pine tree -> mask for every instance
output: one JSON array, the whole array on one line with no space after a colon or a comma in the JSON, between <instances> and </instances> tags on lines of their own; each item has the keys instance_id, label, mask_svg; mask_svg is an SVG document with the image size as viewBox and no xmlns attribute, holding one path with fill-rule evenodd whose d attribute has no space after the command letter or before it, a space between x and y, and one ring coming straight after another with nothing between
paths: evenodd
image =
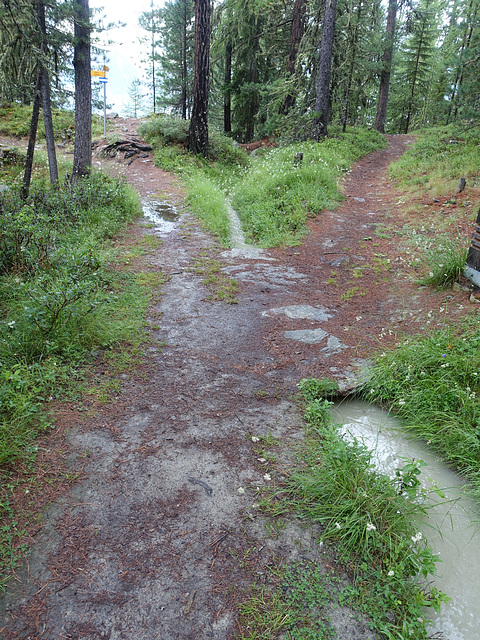
<instances>
[{"instance_id":1,"label":"pine tree","mask_svg":"<svg viewBox=\"0 0 480 640\"><path fill-rule=\"evenodd\" d=\"M209 88L210 56L210 0L195 0L195 44L194 77L193 104L188 136L187 146L191 152L207 156L208 148L208 110Z\"/></svg>"},{"instance_id":2,"label":"pine tree","mask_svg":"<svg viewBox=\"0 0 480 640\"><path fill-rule=\"evenodd\" d=\"M75 89L75 139L72 178L74 182L88 174L90 170L92 153L91 136L91 68L90 43L89 0L78 0L74 6L75 17L74 26L75 45L74 51Z\"/></svg>"},{"instance_id":3,"label":"pine tree","mask_svg":"<svg viewBox=\"0 0 480 640\"><path fill-rule=\"evenodd\" d=\"M421 0L410 15L407 24L408 34L399 53L398 67L395 73L395 83L398 88L392 105L392 113L396 130L407 133L413 124L421 123L426 107L429 92L434 74L435 48L438 37L438 5L435 0Z\"/></svg>"},{"instance_id":4,"label":"pine tree","mask_svg":"<svg viewBox=\"0 0 480 640\"><path fill-rule=\"evenodd\" d=\"M130 83L128 90L129 100L127 104L125 105L124 110L127 116L137 118L143 114L144 110L143 103L144 105L145 94L143 90L144 85L142 83L140 79L136 78Z\"/></svg>"},{"instance_id":5,"label":"pine tree","mask_svg":"<svg viewBox=\"0 0 480 640\"><path fill-rule=\"evenodd\" d=\"M314 114L312 135L313 139L319 141L327 135L327 131L330 108L330 88L331 68L333 52L333 43L335 27L336 13L336 0L325 0L323 19L322 35L319 50L319 59L317 81L317 89Z\"/></svg>"},{"instance_id":6,"label":"pine tree","mask_svg":"<svg viewBox=\"0 0 480 640\"><path fill-rule=\"evenodd\" d=\"M162 25L160 43L162 52L159 57L161 86L160 105L167 110L171 110L185 119L189 118L192 104L194 49L195 38L194 31L194 13L195 9L193 0L174 0L167 2L159 14Z\"/></svg>"}]
</instances>

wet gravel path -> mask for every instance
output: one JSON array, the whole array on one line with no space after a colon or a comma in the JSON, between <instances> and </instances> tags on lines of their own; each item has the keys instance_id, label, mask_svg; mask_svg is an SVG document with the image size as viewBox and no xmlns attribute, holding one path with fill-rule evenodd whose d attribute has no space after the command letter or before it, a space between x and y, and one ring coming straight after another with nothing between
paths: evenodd
<instances>
[{"instance_id":1,"label":"wet gravel path","mask_svg":"<svg viewBox=\"0 0 480 640\"><path fill-rule=\"evenodd\" d=\"M152 166L151 158L136 161L129 169L118 163L114 171L123 172L144 197L167 198L176 205L181 216L165 236L161 247L145 259L148 271L160 270L169 277L148 317L150 341L143 363L134 375L123 375L121 390L111 403L68 414L72 464L82 471L77 485L46 513L44 525L20 582L14 581L3 603L2 637L8 640L19 638L63 639L148 640L155 638L230 638L238 630L237 605L253 578L261 584L272 559L308 558L325 567L329 560L310 532L291 522L276 536L256 510L257 488L280 479L290 461L288 451L272 446L274 461L260 462L261 446L251 438L274 436L286 444L302 439L301 419L293 397L298 380L307 376L334 376L345 388L351 386L365 360L381 343L394 341L397 331L419 331L429 309L442 305L442 296L418 289L402 275L402 262L393 239L377 233L396 213L396 196L385 175L388 164L405 150L406 138L389 137L389 150L377 152L359 163L345 181L346 201L334 212L325 212L310 222L310 233L302 247L270 250L256 257L220 250L182 207L182 190L171 177ZM222 262L224 272L241 285L236 306L208 300L208 292L193 267L195 257L205 250ZM361 640L371 636L365 624L346 608L332 609L332 624L342 640ZM133 238L156 232L144 219L130 229ZM452 294L452 314L465 300Z\"/></svg>"}]
</instances>

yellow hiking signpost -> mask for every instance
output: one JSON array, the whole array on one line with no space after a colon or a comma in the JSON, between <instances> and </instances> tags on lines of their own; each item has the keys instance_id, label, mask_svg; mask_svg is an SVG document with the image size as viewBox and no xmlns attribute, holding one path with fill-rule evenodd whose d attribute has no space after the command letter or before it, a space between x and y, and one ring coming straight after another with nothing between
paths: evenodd
<instances>
[{"instance_id":1,"label":"yellow hiking signpost","mask_svg":"<svg viewBox=\"0 0 480 640\"><path fill-rule=\"evenodd\" d=\"M108 81L106 77L106 72L109 71L109 67L104 64L102 70L91 70L91 77L98 77L100 82L103 84L104 91L104 137L106 137L106 85Z\"/></svg>"}]
</instances>

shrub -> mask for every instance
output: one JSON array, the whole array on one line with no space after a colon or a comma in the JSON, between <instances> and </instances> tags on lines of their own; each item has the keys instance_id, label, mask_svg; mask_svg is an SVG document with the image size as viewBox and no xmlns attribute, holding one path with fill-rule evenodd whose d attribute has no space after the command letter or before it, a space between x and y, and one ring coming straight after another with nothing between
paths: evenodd
<instances>
[{"instance_id":1,"label":"shrub","mask_svg":"<svg viewBox=\"0 0 480 640\"><path fill-rule=\"evenodd\" d=\"M138 130L139 134L152 143L164 146L179 144L181 145L185 143L188 137L188 132L189 122L181 118L170 115L161 114L148 118L145 122L141 124Z\"/></svg>"}]
</instances>

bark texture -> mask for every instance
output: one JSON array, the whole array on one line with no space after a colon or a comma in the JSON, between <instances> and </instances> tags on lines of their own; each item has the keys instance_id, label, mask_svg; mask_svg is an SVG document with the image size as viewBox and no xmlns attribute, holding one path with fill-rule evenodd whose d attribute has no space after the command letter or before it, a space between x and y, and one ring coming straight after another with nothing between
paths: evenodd
<instances>
[{"instance_id":1,"label":"bark texture","mask_svg":"<svg viewBox=\"0 0 480 640\"><path fill-rule=\"evenodd\" d=\"M305 31L306 0L296 0L293 11L289 56L287 66L287 72L289 76L293 76L297 58L298 50ZM296 101L296 97L295 93L291 91L287 95L284 100L279 109L279 113L286 115L295 105Z\"/></svg>"},{"instance_id":2,"label":"bark texture","mask_svg":"<svg viewBox=\"0 0 480 640\"><path fill-rule=\"evenodd\" d=\"M41 98L42 71L38 66L36 81L29 135L23 180L22 185L22 198L25 199L28 197L30 187L36 138L37 133Z\"/></svg>"},{"instance_id":3,"label":"bark texture","mask_svg":"<svg viewBox=\"0 0 480 640\"><path fill-rule=\"evenodd\" d=\"M73 182L90 173L92 153L91 134L91 68L90 45L89 0L79 0L75 5L75 25L74 29L75 41L74 59L75 81L75 137L73 171Z\"/></svg>"},{"instance_id":4,"label":"bark texture","mask_svg":"<svg viewBox=\"0 0 480 640\"><path fill-rule=\"evenodd\" d=\"M41 32L42 38L41 50L43 55L43 59L40 64L42 77L41 84L41 90L43 111L45 130L49 169L50 181L52 185L58 183L58 167L57 163L53 127L50 92L50 79L46 63L48 54L46 25L45 12L45 4L44 0L37 0L37 14Z\"/></svg>"},{"instance_id":5,"label":"bark texture","mask_svg":"<svg viewBox=\"0 0 480 640\"><path fill-rule=\"evenodd\" d=\"M333 45L336 14L336 0L325 0L323 28L320 46L319 65L317 80L317 89L312 137L319 141L327 135L327 130L330 106L330 83Z\"/></svg>"},{"instance_id":6,"label":"bark texture","mask_svg":"<svg viewBox=\"0 0 480 640\"><path fill-rule=\"evenodd\" d=\"M389 0L388 12L387 16L386 39L385 47L382 59L382 70L381 74L376 116L374 125L374 129L381 133L385 133L385 127L390 81L391 69L392 65L393 49L397 11L397 0Z\"/></svg>"},{"instance_id":7,"label":"bark texture","mask_svg":"<svg viewBox=\"0 0 480 640\"><path fill-rule=\"evenodd\" d=\"M196 154L207 155L208 149L208 103L209 81L209 59L210 37L210 0L195 0L195 42L193 102L192 113L189 130L188 145L189 150Z\"/></svg>"}]
</instances>

